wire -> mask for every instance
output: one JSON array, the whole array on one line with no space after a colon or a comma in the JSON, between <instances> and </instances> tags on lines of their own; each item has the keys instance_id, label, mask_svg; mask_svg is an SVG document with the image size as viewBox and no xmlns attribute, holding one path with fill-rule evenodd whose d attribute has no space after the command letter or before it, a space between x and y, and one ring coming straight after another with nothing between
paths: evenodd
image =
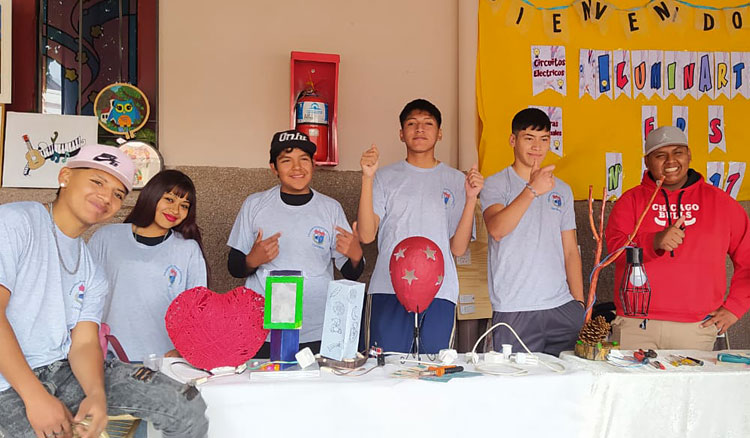
<instances>
[{"instance_id":1,"label":"wire","mask_svg":"<svg viewBox=\"0 0 750 438\"><path fill-rule=\"evenodd\" d=\"M499 326L503 326L509 329L529 355L535 358L542 364L554 372L561 373L565 371L564 365L560 364L549 364L543 361L536 355L532 353L513 328L508 323L500 322L489 328L476 342L471 352L472 355L476 355L476 350L482 339ZM485 364L476 364L474 369L486 374L512 376L518 376L528 374L527 370L522 368L504 364ZM510 373L499 371L500 367L505 368L509 367L517 370Z\"/></svg>"}]
</instances>

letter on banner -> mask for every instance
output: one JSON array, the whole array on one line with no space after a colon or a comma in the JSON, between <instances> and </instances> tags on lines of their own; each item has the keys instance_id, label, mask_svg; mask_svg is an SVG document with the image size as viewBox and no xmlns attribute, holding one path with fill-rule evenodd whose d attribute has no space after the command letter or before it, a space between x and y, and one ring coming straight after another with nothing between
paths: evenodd
<instances>
[{"instance_id":1,"label":"letter on banner","mask_svg":"<svg viewBox=\"0 0 750 438\"><path fill-rule=\"evenodd\" d=\"M533 95L536 95L547 89L551 89L565 96L566 94L566 67L565 46L531 46L532 79L533 87Z\"/></svg>"},{"instance_id":2,"label":"letter on banner","mask_svg":"<svg viewBox=\"0 0 750 438\"><path fill-rule=\"evenodd\" d=\"M714 69L713 52L697 52L698 71L697 74L698 89L697 100L704 96L709 96L712 100L714 97Z\"/></svg>"},{"instance_id":3,"label":"letter on banner","mask_svg":"<svg viewBox=\"0 0 750 438\"><path fill-rule=\"evenodd\" d=\"M676 89L674 94L681 100L690 95L697 99L697 91L698 90L696 52L673 52L677 63L676 70Z\"/></svg>"},{"instance_id":4,"label":"letter on banner","mask_svg":"<svg viewBox=\"0 0 750 438\"><path fill-rule=\"evenodd\" d=\"M630 50L613 50L613 65L614 97L616 100L618 96L623 95L627 96L629 99L632 95L631 88L631 75Z\"/></svg>"},{"instance_id":5,"label":"letter on banner","mask_svg":"<svg viewBox=\"0 0 750 438\"><path fill-rule=\"evenodd\" d=\"M633 99L644 93L644 91L647 87L648 79L647 63L648 59L647 51L643 50L631 50L632 71L631 76L633 84Z\"/></svg>"},{"instance_id":6,"label":"letter on banner","mask_svg":"<svg viewBox=\"0 0 750 438\"><path fill-rule=\"evenodd\" d=\"M641 128L642 144L642 150L645 154L645 144L647 136L650 132L658 127L657 114L657 106L642 106Z\"/></svg>"},{"instance_id":7,"label":"letter on banner","mask_svg":"<svg viewBox=\"0 0 750 438\"><path fill-rule=\"evenodd\" d=\"M749 18L747 15L748 11L747 7L743 8L727 9L724 10L725 20L725 26L728 32L732 35L746 27L745 20Z\"/></svg>"},{"instance_id":8,"label":"letter on banner","mask_svg":"<svg viewBox=\"0 0 750 438\"><path fill-rule=\"evenodd\" d=\"M724 171L725 162L711 161L707 162L707 166L706 181L716 187L723 189Z\"/></svg>"},{"instance_id":9,"label":"letter on banner","mask_svg":"<svg viewBox=\"0 0 750 438\"><path fill-rule=\"evenodd\" d=\"M746 168L746 162L729 162L729 167L724 187L724 191L735 199L736 199L743 181Z\"/></svg>"},{"instance_id":10,"label":"letter on banner","mask_svg":"<svg viewBox=\"0 0 750 438\"><path fill-rule=\"evenodd\" d=\"M606 152L606 177L607 199L611 199L613 197L616 199L622 196L623 170L622 153L612 153Z\"/></svg>"},{"instance_id":11,"label":"letter on banner","mask_svg":"<svg viewBox=\"0 0 750 438\"><path fill-rule=\"evenodd\" d=\"M688 138L688 106L672 106L672 125L681 129L685 134L686 138Z\"/></svg>"},{"instance_id":12,"label":"letter on banner","mask_svg":"<svg viewBox=\"0 0 750 438\"><path fill-rule=\"evenodd\" d=\"M579 98L586 94L591 95L594 100L598 99L602 94L612 98L612 77L611 64L612 54L608 51L585 49L581 49L579 56Z\"/></svg>"},{"instance_id":13,"label":"letter on banner","mask_svg":"<svg viewBox=\"0 0 750 438\"><path fill-rule=\"evenodd\" d=\"M731 77L730 83L731 93L731 98L740 95L750 99L750 52L731 52L731 62L732 68L730 73Z\"/></svg>"},{"instance_id":14,"label":"letter on banner","mask_svg":"<svg viewBox=\"0 0 750 438\"><path fill-rule=\"evenodd\" d=\"M545 32L549 37L556 38L561 38L567 40L569 31L568 18L568 9L558 9L548 10L546 9L542 11L542 18Z\"/></svg>"},{"instance_id":15,"label":"letter on banner","mask_svg":"<svg viewBox=\"0 0 750 438\"><path fill-rule=\"evenodd\" d=\"M709 153L716 148L720 149L726 153L725 127L723 106L719 105L708 105L708 151Z\"/></svg>"},{"instance_id":16,"label":"letter on banner","mask_svg":"<svg viewBox=\"0 0 750 438\"><path fill-rule=\"evenodd\" d=\"M730 96L730 72L729 68L730 64L730 56L729 52L714 52L715 70L715 93L714 98L717 98L721 95L725 95L729 100Z\"/></svg>"},{"instance_id":17,"label":"letter on banner","mask_svg":"<svg viewBox=\"0 0 750 438\"><path fill-rule=\"evenodd\" d=\"M506 20L506 26L515 28L520 34L525 35L528 31L530 27L530 23L533 22L535 16L538 11L536 8L524 3L519 0L512 0L511 4L507 11ZM500 8L500 2L489 2L493 12L496 13Z\"/></svg>"},{"instance_id":18,"label":"letter on banner","mask_svg":"<svg viewBox=\"0 0 750 438\"><path fill-rule=\"evenodd\" d=\"M536 108L545 112L549 118L551 123L550 142L550 151L561 157L563 156L563 130L562 107L538 106L530 106L530 108Z\"/></svg>"}]
</instances>

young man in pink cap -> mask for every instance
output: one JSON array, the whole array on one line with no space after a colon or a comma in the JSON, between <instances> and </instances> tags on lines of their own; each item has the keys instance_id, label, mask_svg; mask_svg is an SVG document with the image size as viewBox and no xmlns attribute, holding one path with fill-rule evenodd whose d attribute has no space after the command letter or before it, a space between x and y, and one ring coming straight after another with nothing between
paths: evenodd
<instances>
[{"instance_id":1,"label":"young man in pink cap","mask_svg":"<svg viewBox=\"0 0 750 438\"><path fill-rule=\"evenodd\" d=\"M640 185L627 191L615 204L609 217L606 233L607 248L611 253L627 244L627 239L656 187L656 182L663 176L664 181L632 243L643 250L643 263L651 289L650 306L647 317L628 317L623 312L619 289L626 266L626 257L622 256L616 262L615 301L618 316L613 323L613 334L623 348L684 349L712 350L717 334L725 333L750 307L750 220L741 205L722 190L706 182L700 174L690 167L691 155L685 134L675 126L664 126L653 131L647 136L644 160L648 170L644 174ZM727 297L725 260L728 253L734 264L734 275Z\"/></svg>"},{"instance_id":2,"label":"young man in pink cap","mask_svg":"<svg viewBox=\"0 0 750 438\"><path fill-rule=\"evenodd\" d=\"M0 206L0 404L4 413L0 416L0 437L71 437L75 427L83 438L98 437L106 426L108 414L130 414L147 419L163 430L165 436L200 437L206 434L205 405L194 388L182 387L165 376L116 361L104 363L98 336L99 325L108 290L105 274L94 263L81 236L92 225L107 221L119 210L126 195L131 190L136 168L128 156L115 147L96 145L82 148L58 174L60 189L54 202L44 205L34 202L16 202Z\"/></svg>"}]
</instances>

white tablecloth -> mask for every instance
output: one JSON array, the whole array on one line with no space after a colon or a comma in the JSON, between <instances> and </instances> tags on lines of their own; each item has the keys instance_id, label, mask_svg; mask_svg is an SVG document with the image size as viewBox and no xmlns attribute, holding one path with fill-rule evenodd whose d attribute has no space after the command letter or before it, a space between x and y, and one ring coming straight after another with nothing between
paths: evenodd
<instances>
[{"instance_id":1,"label":"white tablecloth","mask_svg":"<svg viewBox=\"0 0 750 438\"><path fill-rule=\"evenodd\" d=\"M665 365L666 370L658 370L650 365L638 367L619 368L607 363L590 361L579 358L568 352L562 354L561 358L572 368L588 370L595 375L588 407L592 413L586 429L586 437L596 438L605 437L694 437L698 438L717 437L750 437L750 366L716 364L717 352L697 351L659 351L657 359ZM668 363L667 356L674 353L705 361L703 367L686 366L674 367Z\"/></svg>"},{"instance_id":2,"label":"white tablecloth","mask_svg":"<svg viewBox=\"0 0 750 438\"><path fill-rule=\"evenodd\" d=\"M477 437L489 436L614 438L625 437L750 437L750 366L715 365L716 352L678 352L705 361L704 367L671 367L664 356L669 352L658 352L667 369L663 371L651 367L619 368L605 362L586 361L564 352L560 360L567 368L564 373L555 373L544 367L531 367L529 375L518 377L483 376L470 378L456 378L446 383L393 378L389 375L400 367L395 362L361 377L336 376L324 371L319 378L303 380L251 382L248 373L215 379L198 387L208 407L207 414L210 422L209 437L282 436L371 437L398 434L426 436ZM540 355L546 361L559 361L548 356ZM170 367L163 368L169 375Z\"/></svg>"},{"instance_id":3,"label":"white tablecloth","mask_svg":"<svg viewBox=\"0 0 750 438\"><path fill-rule=\"evenodd\" d=\"M385 435L474 437L499 436L511 433L519 437L577 436L585 420L581 406L589 395L594 376L591 372L572 370L558 375L543 367L530 368L530 375L522 377L483 376L468 378L455 378L446 383L396 378L388 376L400 367L390 363L361 377L336 376L322 370L320 378L304 380L261 382L250 381L248 374L217 378L198 387L208 407L207 414L210 422L209 437L283 436L296 437L328 436L335 437L381 437ZM560 361L549 356L540 355L547 361Z\"/></svg>"}]
</instances>

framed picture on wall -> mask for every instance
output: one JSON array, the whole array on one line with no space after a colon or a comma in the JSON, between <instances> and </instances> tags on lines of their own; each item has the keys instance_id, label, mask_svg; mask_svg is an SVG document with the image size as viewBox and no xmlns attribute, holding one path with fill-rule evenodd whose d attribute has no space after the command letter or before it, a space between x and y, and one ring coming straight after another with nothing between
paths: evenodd
<instances>
[{"instance_id":1,"label":"framed picture on wall","mask_svg":"<svg viewBox=\"0 0 750 438\"><path fill-rule=\"evenodd\" d=\"M3 158L2 187L54 188L58 186L57 178L60 170L68 160L76 155L83 146L97 143L98 122L95 116L78 116L9 112L6 116Z\"/></svg>"},{"instance_id":2,"label":"framed picture on wall","mask_svg":"<svg viewBox=\"0 0 750 438\"><path fill-rule=\"evenodd\" d=\"M12 19L12 0L0 0L0 103L11 103L11 97L12 55L12 27L11 23Z\"/></svg>"}]
</instances>

